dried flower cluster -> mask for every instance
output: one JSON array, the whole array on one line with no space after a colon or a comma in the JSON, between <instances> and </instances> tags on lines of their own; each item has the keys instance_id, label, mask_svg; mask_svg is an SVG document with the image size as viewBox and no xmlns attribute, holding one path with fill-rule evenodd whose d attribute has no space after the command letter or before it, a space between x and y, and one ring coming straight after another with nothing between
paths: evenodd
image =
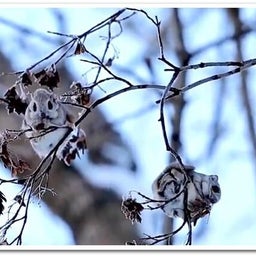
<instances>
[{"instance_id":1,"label":"dried flower cluster","mask_svg":"<svg viewBox=\"0 0 256 256\"><path fill-rule=\"evenodd\" d=\"M141 213L144 209L144 208L140 203L136 202L136 199L129 198L127 199L122 201L121 210L124 214L127 219L131 220L132 223L137 222L139 222L140 223L142 219L141 217Z\"/></svg>"},{"instance_id":2,"label":"dried flower cluster","mask_svg":"<svg viewBox=\"0 0 256 256\"><path fill-rule=\"evenodd\" d=\"M86 136L83 130L81 129L77 129L77 130L72 132L68 139L61 145L60 149L60 153L56 154L59 159L64 161L66 165L70 166L72 159L73 161L76 157L76 156L80 157L79 152L81 150L83 154L86 148L87 150Z\"/></svg>"},{"instance_id":3,"label":"dried flower cluster","mask_svg":"<svg viewBox=\"0 0 256 256\"><path fill-rule=\"evenodd\" d=\"M0 158L5 168L9 168L11 170L12 176L16 176L19 174L24 173L22 172L31 170L30 165L25 161L21 159L17 159L13 153L12 155L10 151L8 148L8 144L11 139L10 135L7 133L5 132L0 134Z\"/></svg>"},{"instance_id":4,"label":"dried flower cluster","mask_svg":"<svg viewBox=\"0 0 256 256\"><path fill-rule=\"evenodd\" d=\"M72 102L75 103L76 103L82 106L87 106L89 105L92 92L92 89L87 87L83 87L81 83L79 82L73 82L70 86L71 90L72 91L64 94L65 97L69 96L70 97Z\"/></svg>"}]
</instances>

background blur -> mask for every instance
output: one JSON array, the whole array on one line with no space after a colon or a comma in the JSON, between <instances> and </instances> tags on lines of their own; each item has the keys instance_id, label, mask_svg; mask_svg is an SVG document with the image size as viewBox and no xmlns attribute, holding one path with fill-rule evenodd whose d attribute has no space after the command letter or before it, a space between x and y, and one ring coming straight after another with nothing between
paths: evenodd
<instances>
[{"instance_id":1,"label":"background blur","mask_svg":"<svg viewBox=\"0 0 256 256\"><path fill-rule=\"evenodd\" d=\"M154 235L169 231L171 227L161 211L144 211L141 224L131 224L120 211L122 196L127 196L129 191L135 189L151 197L151 183L171 160L170 154L166 152L159 119L159 106L154 102L161 97L161 90L138 90L126 93L107 101L89 115L82 125L88 136L89 151L69 169L57 161L50 176L50 185L57 194L54 196L50 193L41 201L35 198L30 207L28 222L24 232L23 245L115 244L124 245L125 242L141 237L143 233ZM166 117L168 134L172 145L179 153L185 163L194 165L198 171L207 174L218 174L222 192L222 198L213 208L211 214L198 221L193 234L193 245L255 245L256 223L255 217L256 207L256 162L255 105L256 96L255 77L255 68L253 67L244 72L196 87L166 104ZM256 9L225 9L209 8L143 9L153 18L157 15L160 22L165 55L168 60L176 65L196 64L201 62L220 61L237 61L255 58L256 33ZM48 9L27 7L15 9L0 8L0 72L6 72L24 70L47 55L69 39L47 33L47 31L55 31L71 35L81 34L117 11L113 8L62 8ZM138 13L122 23L123 33L111 43L114 60L111 70L136 84L144 84L151 83L167 85L171 77L170 73L163 70L168 67L159 61L160 54L155 26L142 14ZM80 60L83 56L65 58L60 70L61 86L56 92L64 92L73 81L91 82L87 67ZM213 67L186 72L174 86L180 87L229 69ZM21 118L13 114L7 115L5 105L0 104L0 130L20 128ZM12 149L35 167L40 162L26 141L21 141ZM98 56L102 55L104 36L100 30L91 36L85 44L89 50ZM15 80L15 76L0 76L0 92L2 97ZM20 188L7 184L0 187L10 203ZM174 237L173 243L181 245L185 243L187 230L185 229ZM116 82L102 87L108 93L120 89L120 85ZM10 172L1 166L1 178L11 178ZM98 87L93 95L97 98L106 94ZM10 237L17 235L19 225L11 230ZM0 217L2 222L6 219L7 213ZM178 226L181 222L177 220L171 225Z\"/></svg>"}]
</instances>

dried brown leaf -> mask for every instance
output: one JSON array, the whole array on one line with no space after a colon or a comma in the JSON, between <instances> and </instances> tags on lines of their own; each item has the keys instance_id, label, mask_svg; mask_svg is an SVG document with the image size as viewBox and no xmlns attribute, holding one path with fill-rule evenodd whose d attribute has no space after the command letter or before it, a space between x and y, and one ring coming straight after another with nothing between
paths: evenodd
<instances>
[{"instance_id":1,"label":"dried brown leaf","mask_svg":"<svg viewBox=\"0 0 256 256\"><path fill-rule=\"evenodd\" d=\"M0 214L3 214L4 208L3 202L6 202L7 201L3 193L0 191Z\"/></svg>"},{"instance_id":2,"label":"dried brown leaf","mask_svg":"<svg viewBox=\"0 0 256 256\"><path fill-rule=\"evenodd\" d=\"M25 114L26 109L28 105L27 103L22 100L18 94L17 94L15 85L8 89L4 95L4 99L6 99L7 103L7 109L9 114L14 112L14 111L18 114Z\"/></svg>"},{"instance_id":3,"label":"dried brown leaf","mask_svg":"<svg viewBox=\"0 0 256 256\"><path fill-rule=\"evenodd\" d=\"M55 66L53 64L50 68L45 70L45 69L42 70L37 73L34 74L35 77L37 82L42 86L46 86L51 90L53 90L53 88L58 87L58 83L60 82L60 78L57 70Z\"/></svg>"},{"instance_id":4,"label":"dried brown leaf","mask_svg":"<svg viewBox=\"0 0 256 256\"><path fill-rule=\"evenodd\" d=\"M21 74L20 79L21 84L25 87L30 86L28 85L32 85L31 74L27 71L25 71L25 72Z\"/></svg>"}]
</instances>

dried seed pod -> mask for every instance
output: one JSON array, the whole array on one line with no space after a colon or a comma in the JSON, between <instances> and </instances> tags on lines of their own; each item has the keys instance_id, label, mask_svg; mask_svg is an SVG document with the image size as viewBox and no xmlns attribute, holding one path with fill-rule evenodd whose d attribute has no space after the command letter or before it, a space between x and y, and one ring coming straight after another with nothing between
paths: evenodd
<instances>
[{"instance_id":1,"label":"dried seed pod","mask_svg":"<svg viewBox=\"0 0 256 256\"><path fill-rule=\"evenodd\" d=\"M144 208L141 203L136 202L136 199L129 198L127 199L122 201L121 210L124 214L127 219L131 220L132 223L136 222L134 221L141 223L142 218L141 217L141 213L144 209Z\"/></svg>"}]
</instances>

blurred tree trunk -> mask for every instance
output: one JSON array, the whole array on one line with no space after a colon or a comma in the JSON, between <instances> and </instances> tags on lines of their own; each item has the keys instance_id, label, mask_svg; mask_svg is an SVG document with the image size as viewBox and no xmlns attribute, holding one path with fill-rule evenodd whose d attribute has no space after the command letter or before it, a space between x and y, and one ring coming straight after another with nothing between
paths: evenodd
<instances>
[{"instance_id":1,"label":"blurred tree trunk","mask_svg":"<svg viewBox=\"0 0 256 256\"><path fill-rule=\"evenodd\" d=\"M248 83L248 71L246 70L242 72L241 73L239 78L240 80L240 91L241 93L239 94L241 98L242 108L244 109L246 116L247 129L249 139L255 167L256 167L256 134L255 121L253 111L252 103L250 97L250 91ZM240 15L241 17L241 10L237 8L228 8L227 11L228 16L234 28L234 32L239 35L242 34L243 29L247 26L242 22ZM237 61L242 61L244 60L243 55L243 42L241 37L237 37L235 41L234 42L236 46L236 57Z\"/></svg>"}]
</instances>

